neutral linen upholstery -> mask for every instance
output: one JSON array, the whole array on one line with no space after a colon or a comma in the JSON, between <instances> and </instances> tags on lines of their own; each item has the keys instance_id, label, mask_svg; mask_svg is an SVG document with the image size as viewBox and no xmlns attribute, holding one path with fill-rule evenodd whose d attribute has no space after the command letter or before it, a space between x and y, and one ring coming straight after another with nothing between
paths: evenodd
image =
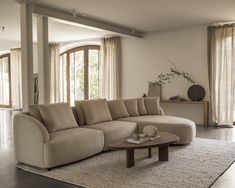
<instances>
[{"instance_id":1,"label":"neutral linen upholstery","mask_svg":"<svg viewBox=\"0 0 235 188\"><path fill-rule=\"evenodd\" d=\"M108 106L106 99L96 99L98 100L93 100L81 101L81 105L84 113L87 125L91 125L97 123L107 121L111 121L112 119Z\"/></svg>"},{"instance_id":2,"label":"neutral linen upholstery","mask_svg":"<svg viewBox=\"0 0 235 188\"><path fill-rule=\"evenodd\" d=\"M131 116L139 116L138 108L138 104L137 99L127 99L123 101L125 102L124 103L130 117Z\"/></svg>"},{"instance_id":3,"label":"neutral linen upholstery","mask_svg":"<svg viewBox=\"0 0 235 188\"><path fill-rule=\"evenodd\" d=\"M145 116L141 116L124 118L118 119L118 121L123 121L134 122L138 124L138 132L142 134L143 128L147 125L153 125L157 127L159 131L165 131L173 133L179 136L179 140L178 144L188 144L192 142L195 138L196 131L196 127L194 122L190 120L182 118L172 116L160 115L149 115Z\"/></svg>"},{"instance_id":4,"label":"neutral linen upholstery","mask_svg":"<svg viewBox=\"0 0 235 188\"><path fill-rule=\"evenodd\" d=\"M165 113L162 107L160 105L159 107L160 111L160 115L165 115Z\"/></svg>"},{"instance_id":5,"label":"neutral linen upholstery","mask_svg":"<svg viewBox=\"0 0 235 188\"><path fill-rule=\"evenodd\" d=\"M45 142L44 149L44 167L47 168L53 167L69 163L83 159L98 153L102 151L104 146L104 135L101 131L83 128L72 128L74 129L69 129L61 131L58 131L50 134L50 141L46 143Z\"/></svg>"},{"instance_id":6,"label":"neutral linen upholstery","mask_svg":"<svg viewBox=\"0 0 235 188\"><path fill-rule=\"evenodd\" d=\"M40 105L30 105L28 111L29 109L29 114L36 119L42 123L43 123L43 120L40 113L39 106Z\"/></svg>"},{"instance_id":7,"label":"neutral linen upholstery","mask_svg":"<svg viewBox=\"0 0 235 188\"><path fill-rule=\"evenodd\" d=\"M113 120L124 117L128 117L129 115L124 103L125 102L121 99L116 99L118 100L114 100L108 101L108 106Z\"/></svg>"},{"instance_id":8,"label":"neutral linen upholstery","mask_svg":"<svg viewBox=\"0 0 235 188\"><path fill-rule=\"evenodd\" d=\"M140 115L147 115L146 106L145 108L144 98L139 98L137 99L138 107L138 111Z\"/></svg>"},{"instance_id":9,"label":"neutral linen upholstery","mask_svg":"<svg viewBox=\"0 0 235 188\"><path fill-rule=\"evenodd\" d=\"M67 103L55 103L57 104L39 105L39 107L40 113L42 117L44 124L48 131L49 132L53 132L66 129L73 128L78 126L73 114L72 110L69 104Z\"/></svg>"},{"instance_id":10,"label":"neutral linen upholstery","mask_svg":"<svg viewBox=\"0 0 235 188\"><path fill-rule=\"evenodd\" d=\"M146 110L148 115L160 115L161 113L159 101L159 97L148 97L144 99Z\"/></svg>"},{"instance_id":11,"label":"neutral linen upholstery","mask_svg":"<svg viewBox=\"0 0 235 188\"><path fill-rule=\"evenodd\" d=\"M76 108L77 107L73 106L71 108L75 119L77 123L78 125L79 123L79 122Z\"/></svg>"},{"instance_id":12,"label":"neutral linen upholstery","mask_svg":"<svg viewBox=\"0 0 235 188\"><path fill-rule=\"evenodd\" d=\"M13 125L14 143L15 157L18 162L20 162L28 164L39 167L44 167L44 154L43 156L44 151L43 148L45 143L49 141L49 134L45 127L41 122L36 119L32 117L27 113L19 113L15 115L14 114Z\"/></svg>"},{"instance_id":13,"label":"neutral linen upholstery","mask_svg":"<svg viewBox=\"0 0 235 188\"><path fill-rule=\"evenodd\" d=\"M89 126L87 126L87 128L92 129L94 129L102 131L104 134L104 150L107 150L108 145L115 142L125 139L129 137L135 132L137 131L137 124L132 122L116 121L112 121L108 122L104 122Z\"/></svg>"},{"instance_id":14,"label":"neutral linen upholstery","mask_svg":"<svg viewBox=\"0 0 235 188\"><path fill-rule=\"evenodd\" d=\"M78 119L79 125L85 125L86 124L84 112L82 108L81 103L83 101L75 101L75 105L77 112Z\"/></svg>"},{"instance_id":15,"label":"neutral linen upholstery","mask_svg":"<svg viewBox=\"0 0 235 188\"><path fill-rule=\"evenodd\" d=\"M112 99L120 98L121 96L121 50L120 37L111 37L107 38L103 38L101 41L101 45L100 52L101 59L99 69L99 96L103 98Z\"/></svg>"},{"instance_id":16,"label":"neutral linen upholstery","mask_svg":"<svg viewBox=\"0 0 235 188\"><path fill-rule=\"evenodd\" d=\"M235 75L234 58L235 52L234 54L235 47L234 49L235 41L235 24L227 25L215 27L208 27L208 63L209 77L210 95L212 111L212 118L214 122L219 126L233 127L235 103L234 102L234 94L235 88L234 81Z\"/></svg>"}]
</instances>

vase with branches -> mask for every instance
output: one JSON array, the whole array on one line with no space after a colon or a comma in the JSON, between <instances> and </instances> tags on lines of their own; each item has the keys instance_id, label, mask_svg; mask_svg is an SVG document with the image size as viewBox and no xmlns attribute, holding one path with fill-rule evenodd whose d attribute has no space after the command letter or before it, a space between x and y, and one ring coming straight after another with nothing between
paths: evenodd
<instances>
[{"instance_id":1,"label":"vase with branches","mask_svg":"<svg viewBox=\"0 0 235 188\"><path fill-rule=\"evenodd\" d=\"M149 80L149 84L153 86L155 85L159 85L162 86L162 85L167 83L171 83L171 80L176 77L182 77L190 83L194 85L195 83L195 82L191 77L189 73L182 71L178 70L176 66L172 61L168 59L168 60L172 65L173 66L169 68L170 70L170 72L163 74L159 74L156 80L152 82L150 81Z\"/></svg>"}]
</instances>

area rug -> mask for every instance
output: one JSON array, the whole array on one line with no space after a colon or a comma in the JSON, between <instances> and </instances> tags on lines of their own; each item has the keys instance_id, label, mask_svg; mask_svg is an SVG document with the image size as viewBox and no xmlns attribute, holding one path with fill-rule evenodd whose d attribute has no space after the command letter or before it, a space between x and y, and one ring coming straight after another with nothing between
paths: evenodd
<instances>
[{"instance_id":1,"label":"area rug","mask_svg":"<svg viewBox=\"0 0 235 188\"><path fill-rule=\"evenodd\" d=\"M146 149L136 150L135 155L136 160L134 167L127 169L125 165L126 158L125 151L106 152L76 163L56 168L51 171L47 171L34 168L22 164L17 166L23 170L51 178L72 184L90 188L173 188L203 188L210 187L215 181L215 180L225 172L235 160L235 143L205 139L201 139L197 138L191 145L185 146L170 147L169 160L168 162L158 162L157 148L154 148L152 158L148 158L148 153Z\"/></svg>"}]
</instances>

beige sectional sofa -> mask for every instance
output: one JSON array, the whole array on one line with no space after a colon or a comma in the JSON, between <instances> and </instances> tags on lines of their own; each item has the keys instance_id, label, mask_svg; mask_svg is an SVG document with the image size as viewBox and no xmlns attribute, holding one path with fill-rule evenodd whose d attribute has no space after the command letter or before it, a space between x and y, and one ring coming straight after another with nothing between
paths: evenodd
<instances>
[{"instance_id":1,"label":"beige sectional sofa","mask_svg":"<svg viewBox=\"0 0 235 188\"><path fill-rule=\"evenodd\" d=\"M178 144L189 144L195 139L195 123L187 119L165 115L159 104L159 97L153 98L145 98L107 101L103 99L84 101L75 101L76 107L70 107L68 103L62 103L46 105L33 105L29 107L29 112L18 113L14 116L13 123L14 139L15 157L18 162L41 168L51 168L84 159L108 149L108 145L115 142L128 138L135 132L141 132L146 125L156 125L159 131L167 131L178 135L180 139Z\"/></svg>"}]
</instances>

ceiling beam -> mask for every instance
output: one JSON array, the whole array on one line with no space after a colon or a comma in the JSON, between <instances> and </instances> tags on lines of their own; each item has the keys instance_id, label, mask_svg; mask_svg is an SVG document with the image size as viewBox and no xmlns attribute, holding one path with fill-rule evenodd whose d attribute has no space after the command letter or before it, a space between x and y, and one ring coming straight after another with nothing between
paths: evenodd
<instances>
[{"instance_id":1,"label":"ceiling beam","mask_svg":"<svg viewBox=\"0 0 235 188\"><path fill-rule=\"evenodd\" d=\"M33 11L34 13L63 20L76 23L82 25L88 26L92 28L96 28L113 32L117 33L131 36L140 38L144 36L144 32L140 31L120 25L105 21L94 18L87 15L77 13L72 11L66 10L60 8L54 7L34 1L26 0L15 0L19 2L20 1L24 1L24 3L29 3L33 5Z\"/></svg>"}]
</instances>

